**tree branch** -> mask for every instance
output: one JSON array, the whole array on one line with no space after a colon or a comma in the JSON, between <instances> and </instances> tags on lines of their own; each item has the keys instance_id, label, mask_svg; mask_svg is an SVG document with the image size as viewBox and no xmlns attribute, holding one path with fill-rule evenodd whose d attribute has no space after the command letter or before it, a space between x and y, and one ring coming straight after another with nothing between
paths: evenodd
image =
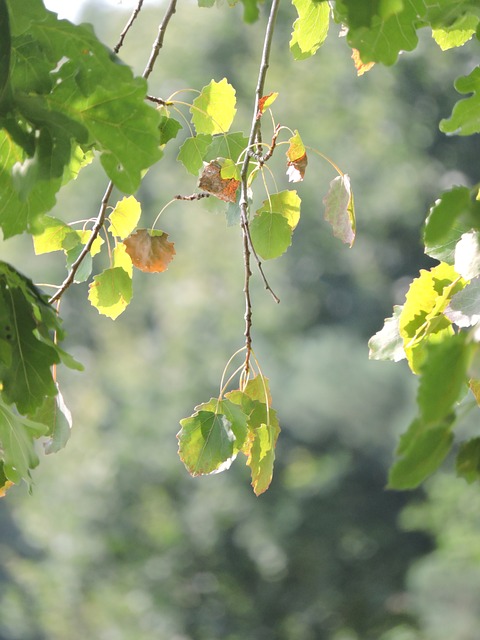
<instances>
[{"instance_id":1,"label":"tree branch","mask_svg":"<svg viewBox=\"0 0 480 640\"><path fill-rule=\"evenodd\" d=\"M252 243L249 226L248 211L248 169L251 156L246 152L241 171L241 188L239 205L240 209L240 223L243 237L244 271L245 323L245 339L246 351L244 371L247 377L250 369L250 359L252 347L251 329L252 325L252 308L250 292L250 279L252 274L250 266L250 260L252 253L257 261L258 267L264 281L266 289L270 291L276 302L280 301L271 288L264 274L260 261ZM259 104L263 93L269 61L271 46L280 0L272 0L269 17L265 34L262 56L255 95L255 102L251 127L248 144L248 149L253 149L254 145L260 141L260 118L257 117Z\"/></svg>"},{"instance_id":2,"label":"tree branch","mask_svg":"<svg viewBox=\"0 0 480 640\"><path fill-rule=\"evenodd\" d=\"M139 0L137 6L133 12L129 20L120 35L120 38L117 44L113 50L117 55L120 49L123 45L124 40L128 32L132 26L137 17L141 10L144 0Z\"/></svg>"},{"instance_id":3,"label":"tree branch","mask_svg":"<svg viewBox=\"0 0 480 640\"><path fill-rule=\"evenodd\" d=\"M150 57L142 75L145 79L148 78L153 70L155 63L160 51L163 46L163 42L166 30L170 20L176 11L177 0L171 0L165 14L161 24L160 24L157 37L153 45Z\"/></svg>"}]
</instances>

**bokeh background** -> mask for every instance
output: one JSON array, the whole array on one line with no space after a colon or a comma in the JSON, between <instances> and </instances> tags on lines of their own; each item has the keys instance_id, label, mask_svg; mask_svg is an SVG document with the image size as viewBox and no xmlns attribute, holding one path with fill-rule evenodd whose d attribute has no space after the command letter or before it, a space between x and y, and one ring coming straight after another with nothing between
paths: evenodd
<instances>
[{"instance_id":1,"label":"bokeh background","mask_svg":"<svg viewBox=\"0 0 480 640\"><path fill-rule=\"evenodd\" d=\"M287 255L265 266L270 283L282 300L277 307L257 277L253 292L255 352L270 383L282 429L271 490L259 498L254 497L243 461L238 459L227 473L192 480L176 455L178 421L216 393L225 362L243 342L243 268L240 229L226 226L222 208L212 202L176 202L163 213L159 224L176 244L177 256L165 275L135 274L133 302L115 322L101 316L88 304L86 284L67 292L60 308L68 334L68 349L87 367L84 373L61 372L62 393L74 416L74 431L65 451L41 459L32 495L15 486L0 503L0 640L439 640L478 640L480 624L480 497L478 488L454 477L450 462L419 491L400 493L384 489L396 441L413 416L416 383L404 364L369 362L367 342L403 297L409 282L429 261L422 253L421 227L429 206L442 189L479 180L478 138L447 138L438 132L438 120L448 116L457 99L453 79L470 71L478 57L479 42L443 54L425 31L417 51L402 56L394 69L377 66L359 79L337 27L314 59L294 64L287 47L295 10L287 4L281 8L266 89L281 93L273 108L277 121L299 131L305 143L329 156L352 178L358 218L357 241L351 251L334 238L323 218L323 198L335 173L312 152L305 182L296 186L303 202L302 219ZM198 88L226 76L238 95L237 131L249 128L267 8L256 25L242 25L240 7L204 9L180 2L150 84L150 92L163 98L182 88ZM172 142L159 166L149 172L139 193L146 227L175 193L192 193L196 181L175 161L176 145ZM95 216L106 184L99 165L92 165L62 193L54 214L71 221ZM19 237L0 244L1 256L39 283L59 283L65 275L62 256L34 256L30 238ZM91 22L100 38L113 47L130 13L124 3L92 1L75 4L75 20ZM122 58L141 74L164 11L162 2L149 2L122 50ZM273 160L279 188L287 188L282 147ZM473 419L460 428L477 428Z\"/></svg>"}]
</instances>

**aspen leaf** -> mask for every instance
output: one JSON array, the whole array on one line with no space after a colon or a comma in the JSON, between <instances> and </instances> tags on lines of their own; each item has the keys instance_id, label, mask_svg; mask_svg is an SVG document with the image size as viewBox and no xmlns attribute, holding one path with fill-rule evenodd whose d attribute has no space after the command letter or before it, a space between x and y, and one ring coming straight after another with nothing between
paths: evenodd
<instances>
[{"instance_id":1,"label":"aspen leaf","mask_svg":"<svg viewBox=\"0 0 480 640\"><path fill-rule=\"evenodd\" d=\"M227 133L233 121L236 111L236 97L234 89L224 77L220 82L212 81L206 86L202 90L200 94L194 101L190 110L197 134L212 134Z\"/></svg>"},{"instance_id":2,"label":"aspen leaf","mask_svg":"<svg viewBox=\"0 0 480 640\"><path fill-rule=\"evenodd\" d=\"M135 229L141 214L141 206L134 196L128 196L130 197L125 197L117 203L113 211L109 216L110 223L109 232L118 237L123 240L125 238Z\"/></svg>"},{"instance_id":3,"label":"aspen leaf","mask_svg":"<svg viewBox=\"0 0 480 640\"><path fill-rule=\"evenodd\" d=\"M116 319L127 307L132 297L132 280L124 269L118 267L107 269L95 277L89 288L88 298L92 305L97 309L100 314L108 316L112 319Z\"/></svg>"},{"instance_id":4,"label":"aspen leaf","mask_svg":"<svg viewBox=\"0 0 480 640\"><path fill-rule=\"evenodd\" d=\"M124 243L120 243L114 248L112 258L112 267L121 267L127 272L130 277L132 277L133 269L133 265L132 260L126 250L126 247Z\"/></svg>"},{"instance_id":5,"label":"aspen leaf","mask_svg":"<svg viewBox=\"0 0 480 640\"><path fill-rule=\"evenodd\" d=\"M71 234L76 234L75 230L70 227L59 219L49 216L43 216L41 220L42 232L33 236L33 242L35 254L39 255L64 249L63 243L66 237Z\"/></svg>"},{"instance_id":6,"label":"aspen leaf","mask_svg":"<svg viewBox=\"0 0 480 640\"><path fill-rule=\"evenodd\" d=\"M261 206L257 211L257 215L263 212L276 213L281 214L287 221L292 229L295 229L300 219L300 210L301 200L296 191L294 190L286 190L281 192L275 193L270 195L269 199L264 201Z\"/></svg>"},{"instance_id":7,"label":"aspen leaf","mask_svg":"<svg viewBox=\"0 0 480 640\"><path fill-rule=\"evenodd\" d=\"M212 136L205 134L200 134L186 139L180 148L177 160L182 163L188 172L195 176L197 176L203 164L203 160L206 153L212 142Z\"/></svg>"},{"instance_id":8,"label":"aspen leaf","mask_svg":"<svg viewBox=\"0 0 480 640\"><path fill-rule=\"evenodd\" d=\"M292 37L290 41L290 48L295 60L303 60L315 54L318 49L324 42L328 34L330 11L329 3L315 0L293 0L293 3L297 10L298 16L294 23L293 28Z\"/></svg>"},{"instance_id":9,"label":"aspen leaf","mask_svg":"<svg viewBox=\"0 0 480 640\"><path fill-rule=\"evenodd\" d=\"M259 99L258 104L257 118L261 117L266 110L271 106L278 96L278 92L273 92L264 96Z\"/></svg>"},{"instance_id":10,"label":"aspen leaf","mask_svg":"<svg viewBox=\"0 0 480 640\"><path fill-rule=\"evenodd\" d=\"M350 184L350 178L346 173L333 179L330 184L329 190L323 201L325 206L325 220L331 224L334 236L338 238L352 247L355 239L355 232L356 228L354 206L353 195Z\"/></svg>"},{"instance_id":11,"label":"aspen leaf","mask_svg":"<svg viewBox=\"0 0 480 640\"><path fill-rule=\"evenodd\" d=\"M295 130L294 135L289 140L289 147L286 153L288 161L287 162L287 175L290 182L296 182L303 181L307 165L308 165L308 160L305 147L297 130Z\"/></svg>"},{"instance_id":12,"label":"aspen leaf","mask_svg":"<svg viewBox=\"0 0 480 640\"><path fill-rule=\"evenodd\" d=\"M217 158L217 159L204 165L204 167L198 183L198 186L201 190L211 194L223 201L228 202L235 203L237 191L240 185L240 181L230 177L223 177L223 170L226 169L227 175L231 172L228 170L232 168L235 174L235 167L231 160L228 164L224 158Z\"/></svg>"},{"instance_id":13,"label":"aspen leaf","mask_svg":"<svg viewBox=\"0 0 480 640\"><path fill-rule=\"evenodd\" d=\"M175 254L174 244L168 241L168 235L162 231L154 229L140 229L123 241L127 252L131 259L134 266L140 270L145 272L156 273L165 271Z\"/></svg>"},{"instance_id":14,"label":"aspen leaf","mask_svg":"<svg viewBox=\"0 0 480 640\"><path fill-rule=\"evenodd\" d=\"M287 250L291 243L293 230L284 216L278 213L271 213L263 210L260 214L256 215L250 224L250 234L256 252L265 260L279 257Z\"/></svg>"}]
</instances>

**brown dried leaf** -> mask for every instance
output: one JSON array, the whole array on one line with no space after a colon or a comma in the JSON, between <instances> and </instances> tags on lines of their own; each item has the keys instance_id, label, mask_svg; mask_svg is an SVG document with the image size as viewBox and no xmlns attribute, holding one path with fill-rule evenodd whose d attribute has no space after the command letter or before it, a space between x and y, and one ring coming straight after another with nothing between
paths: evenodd
<instances>
[{"instance_id":1,"label":"brown dried leaf","mask_svg":"<svg viewBox=\"0 0 480 640\"><path fill-rule=\"evenodd\" d=\"M287 162L287 172L286 172L289 182L296 182L303 181L307 165L308 165L308 159L306 153L303 156L296 160Z\"/></svg>"},{"instance_id":2,"label":"brown dried leaf","mask_svg":"<svg viewBox=\"0 0 480 640\"><path fill-rule=\"evenodd\" d=\"M257 119L261 117L266 110L271 106L278 96L278 92L274 92L260 98L258 102Z\"/></svg>"},{"instance_id":3,"label":"brown dried leaf","mask_svg":"<svg viewBox=\"0 0 480 640\"><path fill-rule=\"evenodd\" d=\"M221 174L222 168L221 159L216 159L204 165L204 168L199 180L198 185L200 189L226 202L230 202L235 203L237 190L241 182L233 178L223 178Z\"/></svg>"},{"instance_id":4,"label":"brown dried leaf","mask_svg":"<svg viewBox=\"0 0 480 640\"><path fill-rule=\"evenodd\" d=\"M126 238L123 242L134 266L140 270L146 272L156 273L165 271L175 254L174 244L168 241L168 234L156 229L138 229L135 233Z\"/></svg>"}]
</instances>

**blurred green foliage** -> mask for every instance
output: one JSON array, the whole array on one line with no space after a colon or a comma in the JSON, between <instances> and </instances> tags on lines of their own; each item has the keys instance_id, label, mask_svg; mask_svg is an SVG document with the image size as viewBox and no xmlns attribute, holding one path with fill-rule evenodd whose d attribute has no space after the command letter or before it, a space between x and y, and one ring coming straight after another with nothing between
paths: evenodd
<instances>
[{"instance_id":1,"label":"blurred green foliage","mask_svg":"<svg viewBox=\"0 0 480 640\"><path fill-rule=\"evenodd\" d=\"M86 367L86 374L64 373L63 392L76 420L69 447L36 470L33 497L14 487L0 506L0 640L298 640L474 640L478 626L479 558L475 535L480 509L474 488L450 477L432 479L426 493L401 494L384 490L395 438L413 414L413 383L403 367L367 361L366 341L404 295L406 282L426 263L419 240L426 209L437 192L455 182L467 183L478 152L470 139L452 140L438 133L438 121L449 114L456 99L452 81L473 63L463 50L441 53L427 37L392 70L378 66L358 80L343 43L331 37L315 59L294 63L286 45L294 8L282 6L268 88L281 93L274 106L281 123L299 129L305 142L333 158L353 178L358 216L357 245L350 251L343 249L322 220L322 198L332 177L329 166L313 159L308 169L316 178L301 185L304 213L293 245L282 262L269 264L268 276L283 301L276 307L259 284L255 290L254 325L256 350L269 374L283 430L272 488L258 500L248 490L248 470L236 464L227 475L191 480L176 455L178 420L189 413L191 398L207 398L216 392L219 376L243 329L242 262L239 229L228 229L213 203L175 203L161 224L176 242L177 258L162 277L137 276L133 304L115 323L98 315L86 302L86 286L79 285L62 300L62 315L69 330L69 349ZM163 96L186 86L197 88L226 75L243 104L238 116L248 122L261 40L259 24L237 29L242 9L224 7L215 15L183 5L166 38L165 64L151 81L151 92ZM192 193L194 182L166 148L166 159L147 175L140 192L143 210L151 221L175 192ZM93 165L60 197L58 207L73 218L86 217L96 210L105 185ZM2 244L2 258L22 256L22 270L38 282L59 280L62 267L49 257L33 257L29 243L22 236ZM160 11L152 8L140 15L136 36L125 44L124 57L140 70L148 53L138 44L152 40ZM115 43L126 17L92 3L84 12L106 42Z\"/></svg>"}]
</instances>

